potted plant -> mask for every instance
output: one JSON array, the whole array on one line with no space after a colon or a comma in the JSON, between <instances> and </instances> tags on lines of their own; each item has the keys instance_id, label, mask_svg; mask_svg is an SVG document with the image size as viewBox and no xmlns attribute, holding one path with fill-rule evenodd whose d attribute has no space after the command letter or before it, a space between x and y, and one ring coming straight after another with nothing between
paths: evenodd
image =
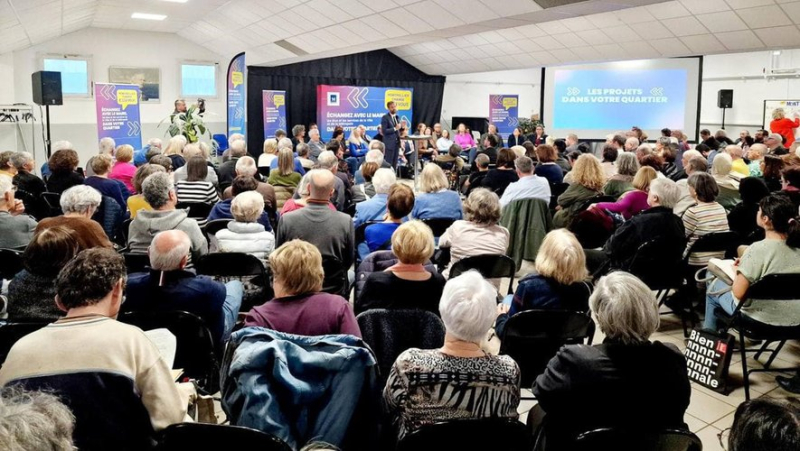
<instances>
[{"instance_id":1,"label":"potted plant","mask_svg":"<svg viewBox=\"0 0 800 451\"><path fill-rule=\"evenodd\" d=\"M212 137L210 132L205 126L200 108L196 105L191 105L186 112L180 113L174 113L160 122L159 127L166 121L169 120L169 127L167 131L171 137L181 134L186 137L188 143L194 143L198 141L199 137L204 134L208 135L210 140Z\"/></svg>"}]
</instances>

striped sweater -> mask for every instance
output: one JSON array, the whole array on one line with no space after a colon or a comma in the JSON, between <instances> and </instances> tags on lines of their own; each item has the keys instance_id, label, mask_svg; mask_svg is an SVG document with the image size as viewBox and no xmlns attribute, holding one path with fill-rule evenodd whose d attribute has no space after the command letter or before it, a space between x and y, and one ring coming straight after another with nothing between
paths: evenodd
<instances>
[{"instance_id":1,"label":"striped sweater","mask_svg":"<svg viewBox=\"0 0 800 451\"><path fill-rule=\"evenodd\" d=\"M206 181L180 181L176 183L176 193L178 202L185 203L202 203L213 204L219 201L219 197L213 184Z\"/></svg>"},{"instance_id":2,"label":"striped sweater","mask_svg":"<svg viewBox=\"0 0 800 451\"><path fill-rule=\"evenodd\" d=\"M712 233L730 231L726 211L723 206L716 202L705 203L700 201L698 204L688 209L683 216L683 223L688 241L684 256L685 257L691 247L701 236ZM723 253L717 252L698 252L692 253L689 257L689 264L695 266L705 266L711 258L724 258Z\"/></svg>"}]
</instances>

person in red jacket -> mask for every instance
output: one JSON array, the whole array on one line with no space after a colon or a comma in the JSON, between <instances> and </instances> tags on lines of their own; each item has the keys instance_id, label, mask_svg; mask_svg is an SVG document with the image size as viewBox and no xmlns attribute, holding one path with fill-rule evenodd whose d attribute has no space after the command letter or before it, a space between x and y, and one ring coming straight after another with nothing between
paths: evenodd
<instances>
[{"instance_id":1,"label":"person in red jacket","mask_svg":"<svg viewBox=\"0 0 800 451\"><path fill-rule=\"evenodd\" d=\"M772 115L773 119L770 124L770 128L771 132L781 134L784 138L784 145L788 150L795 140L794 133L794 129L800 126L800 117L798 113L794 113L794 121L785 117L785 112L783 108L778 108L773 111Z\"/></svg>"}]
</instances>

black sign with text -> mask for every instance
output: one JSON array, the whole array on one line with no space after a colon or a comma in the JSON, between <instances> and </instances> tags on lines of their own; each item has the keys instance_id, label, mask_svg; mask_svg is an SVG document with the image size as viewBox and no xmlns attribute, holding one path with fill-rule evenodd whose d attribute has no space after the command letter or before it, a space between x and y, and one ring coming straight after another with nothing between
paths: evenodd
<instances>
[{"instance_id":1,"label":"black sign with text","mask_svg":"<svg viewBox=\"0 0 800 451\"><path fill-rule=\"evenodd\" d=\"M726 389L728 372L734 347L735 338L729 334L721 334L705 330L692 330L684 354L687 361L687 370L689 379L717 392L725 394Z\"/></svg>"}]
</instances>

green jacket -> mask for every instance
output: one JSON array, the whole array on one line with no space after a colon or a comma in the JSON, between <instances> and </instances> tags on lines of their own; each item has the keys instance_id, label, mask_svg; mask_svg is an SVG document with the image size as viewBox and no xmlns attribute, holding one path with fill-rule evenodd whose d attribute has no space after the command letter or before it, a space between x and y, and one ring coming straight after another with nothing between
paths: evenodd
<instances>
[{"instance_id":1,"label":"green jacket","mask_svg":"<svg viewBox=\"0 0 800 451\"><path fill-rule=\"evenodd\" d=\"M584 202L599 195L600 192L591 190L577 183L573 183L558 199L558 204L561 208L553 218L553 224L555 228L568 228Z\"/></svg>"},{"instance_id":2,"label":"green jacket","mask_svg":"<svg viewBox=\"0 0 800 451\"><path fill-rule=\"evenodd\" d=\"M634 189L631 181L623 180L613 177L608 180L603 189L604 194L611 197L619 198L623 194Z\"/></svg>"},{"instance_id":3,"label":"green jacket","mask_svg":"<svg viewBox=\"0 0 800 451\"><path fill-rule=\"evenodd\" d=\"M533 261L547 233L554 228L548 203L540 199L530 198L515 200L503 208L500 223L504 227L508 228L510 236L507 255L513 259L519 271L523 259Z\"/></svg>"}]
</instances>

